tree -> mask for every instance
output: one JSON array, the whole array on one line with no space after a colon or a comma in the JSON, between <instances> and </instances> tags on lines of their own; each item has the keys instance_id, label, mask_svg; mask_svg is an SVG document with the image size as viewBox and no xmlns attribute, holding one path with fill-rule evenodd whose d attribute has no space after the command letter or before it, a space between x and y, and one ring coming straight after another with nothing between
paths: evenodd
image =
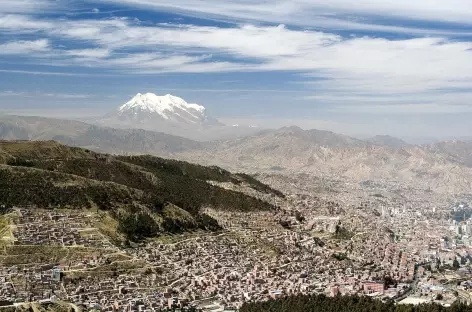
<instances>
[{"instance_id":1,"label":"tree","mask_svg":"<svg viewBox=\"0 0 472 312\"><path fill-rule=\"evenodd\" d=\"M453 264L453 268L456 270L460 268L460 264L458 260L456 259L454 259Z\"/></svg>"},{"instance_id":2,"label":"tree","mask_svg":"<svg viewBox=\"0 0 472 312\"><path fill-rule=\"evenodd\" d=\"M240 312L362 312L366 311L385 312L472 312L472 307L458 302L447 308L435 303L423 304L416 306L400 305L396 305L392 302L385 303L381 301L369 297L349 296L343 296L329 297L322 295L313 294L311 295L299 295L286 297L275 300L271 300L264 302L258 302L246 303L241 307ZM439 294L436 299L441 300L443 294Z\"/></svg>"},{"instance_id":3,"label":"tree","mask_svg":"<svg viewBox=\"0 0 472 312\"><path fill-rule=\"evenodd\" d=\"M300 223L303 223L305 221L305 217L300 213L302 212L297 211L295 212L295 216L296 220Z\"/></svg>"},{"instance_id":4,"label":"tree","mask_svg":"<svg viewBox=\"0 0 472 312\"><path fill-rule=\"evenodd\" d=\"M384 288L385 290L389 288L389 286L394 285L395 283L395 281L389 276L384 276L383 280L384 282Z\"/></svg>"},{"instance_id":5,"label":"tree","mask_svg":"<svg viewBox=\"0 0 472 312\"><path fill-rule=\"evenodd\" d=\"M155 236L158 232L159 228L154 219L148 214L143 212L144 213L133 214L129 214L119 220L118 230L127 235L128 239L132 240L141 239L146 237L150 237Z\"/></svg>"}]
</instances>

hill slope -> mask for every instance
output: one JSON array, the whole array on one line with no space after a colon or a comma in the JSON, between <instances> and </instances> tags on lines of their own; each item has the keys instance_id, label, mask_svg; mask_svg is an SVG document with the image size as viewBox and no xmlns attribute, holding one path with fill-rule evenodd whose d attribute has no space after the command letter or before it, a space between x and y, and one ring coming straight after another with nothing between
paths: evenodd
<instances>
[{"instance_id":1,"label":"hill slope","mask_svg":"<svg viewBox=\"0 0 472 312\"><path fill-rule=\"evenodd\" d=\"M443 154L448 156L450 160L464 164L465 166L472 167L472 141L463 141L454 140L448 141L440 142L424 146L425 149L433 153L438 153Z\"/></svg>"},{"instance_id":2,"label":"hill slope","mask_svg":"<svg viewBox=\"0 0 472 312\"><path fill-rule=\"evenodd\" d=\"M84 149L66 146L53 141L41 142L22 142L0 141L0 204L11 206L32 206L42 208L62 207L75 209L88 208L97 208L108 212L116 219L125 224L120 227L123 231L134 227L137 232L127 233L131 236L151 236L161 232L172 232L198 228L209 229L218 228L213 220L200 212L202 208L208 207L249 212L259 210L266 210L274 208L268 202L242 193L221 188L207 181L228 182L235 184L243 184L261 194L283 197L281 193L244 174L234 174L217 167L205 167L184 162L169 160L151 156L122 156L118 157L89 151Z\"/></svg>"},{"instance_id":3,"label":"hill slope","mask_svg":"<svg viewBox=\"0 0 472 312\"><path fill-rule=\"evenodd\" d=\"M12 116L0 116L0 139L9 140L54 140L72 146L78 146L102 152L122 154L151 154L163 156L171 156L175 153L185 150L200 148L201 143L180 137L157 132L134 129L116 129L91 125L86 123L75 121L49 118L25 116Z\"/></svg>"}]
</instances>

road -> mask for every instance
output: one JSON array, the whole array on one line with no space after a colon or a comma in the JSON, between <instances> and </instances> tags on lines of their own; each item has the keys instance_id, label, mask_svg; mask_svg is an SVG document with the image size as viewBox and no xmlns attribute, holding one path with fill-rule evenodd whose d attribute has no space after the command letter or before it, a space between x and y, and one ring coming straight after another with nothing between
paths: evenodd
<instances>
[{"instance_id":1,"label":"road","mask_svg":"<svg viewBox=\"0 0 472 312\"><path fill-rule=\"evenodd\" d=\"M427 263L415 264L415 266L413 280L410 286L405 293L402 294L395 298L393 299L397 302L401 301L409 296L414 293L415 293L418 282L418 277L417 270L418 272L418 267L429 263L431 262L425 262Z\"/></svg>"}]
</instances>

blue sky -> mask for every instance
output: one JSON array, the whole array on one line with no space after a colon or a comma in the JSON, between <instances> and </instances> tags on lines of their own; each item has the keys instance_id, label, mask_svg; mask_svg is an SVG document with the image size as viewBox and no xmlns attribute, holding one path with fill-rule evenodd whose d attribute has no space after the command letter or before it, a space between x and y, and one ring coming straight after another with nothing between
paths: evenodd
<instances>
[{"instance_id":1,"label":"blue sky","mask_svg":"<svg viewBox=\"0 0 472 312\"><path fill-rule=\"evenodd\" d=\"M297 124L306 128L321 128L352 134L385 133L402 136L468 136L472 127L469 121L472 116L472 8L469 0L399 0L395 1L301 0L258 1L235 0L0 0L0 110L11 112L72 117L99 114L113 109L138 92L171 93L205 106L211 114L229 122L274 126Z\"/></svg>"}]
</instances>

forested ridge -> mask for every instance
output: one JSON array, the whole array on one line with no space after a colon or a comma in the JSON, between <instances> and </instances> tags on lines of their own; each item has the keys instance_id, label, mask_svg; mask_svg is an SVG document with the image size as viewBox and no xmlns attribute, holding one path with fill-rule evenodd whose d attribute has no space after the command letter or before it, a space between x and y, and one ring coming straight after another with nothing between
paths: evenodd
<instances>
[{"instance_id":1,"label":"forested ridge","mask_svg":"<svg viewBox=\"0 0 472 312\"><path fill-rule=\"evenodd\" d=\"M246 174L235 174L217 167L207 167L176 160L170 160L152 156L116 156L97 153L84 149L66 146L53 141L41 142L18 142L0 141L0 205L13 206L29 206L41 208L97 208L108 212L120 221L122 229L131 237L145 237L152 236L161 231L176 232L192 229L218 230L217 224L208 216L201 213L203 207L247 212L274 209L270 203L242 193L225 189L212 185L206 181L229 182L236 184L244 184L262 193L280 197L284 195Z\"/></svg>"},{"instance_id":2,"label":"forested ridge","mask_svg":"<svg viewBox=\"0 0 472 312\"><path fill-rule=\"evenodd\" d=\"M351 296L344 296L328 297L324 295L299 295L282 298L265 302L245 303L239 312L472 312L472 306L456 303L450 307L445 307L441 305L433 303L429 304L413 305L400 305L392 302L386 303L369 297Z\"/></svg>"}]
</instances>

